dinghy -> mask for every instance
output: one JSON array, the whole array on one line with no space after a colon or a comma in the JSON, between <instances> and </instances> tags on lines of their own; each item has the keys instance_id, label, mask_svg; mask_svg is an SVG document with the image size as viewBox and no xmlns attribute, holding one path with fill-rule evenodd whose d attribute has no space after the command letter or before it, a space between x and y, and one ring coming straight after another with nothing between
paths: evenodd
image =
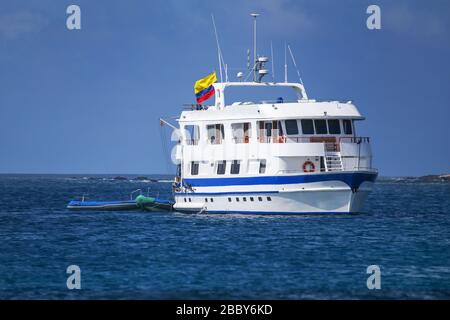
<instances>
[{"instance_id":1,"label":"dinghy","mask_svg":"<svg viewBox=\"0 0 450 320\"><path fill-rule=\"evenodd\" d=\"M142 195L138 195L135 200L138 207L144 210L149 211L172 211L174 202L169 200L151 197L146 197Z\"/></svg>"}]
</instances>

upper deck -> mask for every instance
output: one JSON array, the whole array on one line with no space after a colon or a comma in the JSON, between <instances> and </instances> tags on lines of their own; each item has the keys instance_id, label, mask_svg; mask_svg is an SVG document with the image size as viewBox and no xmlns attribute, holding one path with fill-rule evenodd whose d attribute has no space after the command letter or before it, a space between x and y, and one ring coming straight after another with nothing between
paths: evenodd
<instances>
[{"instance_id":1,"label":"upper deck","mask_svg":"<svg viewBox=\"0 0 450 320\"><path fill-rule=\"evenodd\" d=\"M308 99L305 91L303 85L295 83L276 83L232 82L230 83L218 83L214 84L215 90L215 104L211 106L206 106L198 110L191 110L183 111L178 121L181 123L185 123L201 121L231 120L258 119L269 119L274 120L281 119L322 118L331 117L329 118L360 120L364 119L354 104L350 101L346 102L334 101L317 101L312 99ZM297 96L297 101L292 102L276 101L263 101L259 102L245 101L236 101L225 106L225 90L229 87L239 87L288 87L293 89Z\"/></svg>"}]
</instances>

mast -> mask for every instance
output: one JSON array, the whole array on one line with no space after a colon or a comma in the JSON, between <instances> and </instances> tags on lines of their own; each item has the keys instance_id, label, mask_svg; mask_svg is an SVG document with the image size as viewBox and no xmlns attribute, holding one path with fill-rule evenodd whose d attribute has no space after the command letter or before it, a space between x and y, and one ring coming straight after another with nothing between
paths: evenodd
<instances>
[{"instance_id":1,"label":"mast","mask_svg":"<svg viewBox=\"0 0 450 320\"><path fill-rule=\"evenodd\" d=\"M257 13L252 13L251 15L254 19L254 63L255 63L253 72L254 76L253 80L254 80L255 83L257 79L256 63L257 55L257 42L256 38L257 34L256 32L257 28L257 21L256 23L257 17L260 15Z\"/></svg>"},{"instance_id":2,"label":"mast","mask_svg":"<svg viewBox=\"0 0 450 320\"><path fill-rule=\"evenodd\" d=\"M284 56L285 62L284 66L285 76L284 82L287 83L288 81L288 77L287 60L287 52L286 43L285 41Z\"/></svg>"}]
</instances>

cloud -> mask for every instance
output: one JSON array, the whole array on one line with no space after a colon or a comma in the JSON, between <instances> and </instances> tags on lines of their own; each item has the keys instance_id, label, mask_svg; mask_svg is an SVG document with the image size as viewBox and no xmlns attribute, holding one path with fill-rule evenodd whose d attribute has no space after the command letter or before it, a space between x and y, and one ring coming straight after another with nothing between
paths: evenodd
<instances>
[{"instance_id":1,"label":"cloud","mask_svg":"<svg viewBox=\"0 0 450 320\"><path fill-rule=\"evenodd\" d=\"M36 32L40 31L46 24L46 20L40 15L35 13L25 12L15 12L17 13L6 14L0 15L0 36L7 39L16 39L25 34Z\"/></svg>"}]
</instances>

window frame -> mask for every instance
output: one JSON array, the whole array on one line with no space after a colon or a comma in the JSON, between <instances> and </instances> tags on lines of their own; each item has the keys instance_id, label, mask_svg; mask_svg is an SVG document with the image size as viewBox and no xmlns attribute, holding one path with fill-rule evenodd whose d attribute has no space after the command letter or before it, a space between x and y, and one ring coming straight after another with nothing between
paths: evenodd
<instances>
[{"instance_id":1,"label":"window frame","mask_svg":"<svg viewBox=\"0 0 450 320\"><path fill-rule=\"evenodd\" d=\"M353 135L354 133L353 123L352 119L342 119L343 134L346 135ZM350 125L349 127L351 132L349 133L347 133L345 124L347 121Z\"/></svg>"},{"instance_id":2,"label":"window frame","mask_svg":"<svg viewBox=\"0 0 450 320\"><path fill-rule=\"evenodd\" d=\"M314 124L315 134L318 135L328 135L329 133L327 121L326 119L314 119ZM325 132L319 133L317 130L316 122L323 122L325 125Z\"/></svg>"},{"instance_id":3,"label":"window frame","mask_svg":"<svg viewBox=\"0 0 450 320\"><path fill-rule=\"evenodd\" d=\"M235 175L240 173L241 161L242 160L232 160L231 163L230 170L230 174L231 174ZM237 165L237 172L234 170L232 170L236 168Z\"/></svg>"},{"instance_id":4,"label":"window frame","mask_svg":"<svg viewBox=\"0 0 450 320\"><path fill-rule=\"evenodd\" d=\"M190 176L199 175L200 161L191 161L190 164L190 175L192 175ZM194 173L193 174L195 166L196 168L196 173Z\"/></svg>"},{"instance_id":5,"label":"window frame","mask_svg":"<svg viewBox=\"0 0 450 320\"><path fill-rule=\"evenodd\" d=\"M259 166L258 173L261 174L265 174L267 170L267 160L265 159L260 159L259 162ZM262 173L262 168L264 169Z\"/></svg>"},{"instance_id":6,"label":"window frame","mask_svg":"<svg viewBox=\"0 0 450 320\"><path fill-rule=\"evenodd\" d=\"M301 130L303 136L304 135L313 135L315 134L315 130L314 121L313 119L300 119L300 121L302 132ZM305 121L310 121L312 126L312 133L305 133L304 129L305 127L303 123Z\"/></svg>"},{"instance_id":7,"label":"window frame","mask_svg":"<svg viewBox=\"0 0 450 320\"><path fill-rule=\"evenodd\" d=\"M298 121L295 119L288 119L284 120L285 129L287 137L288 136L294 136L299 135L299 130ZM289 133L288 125L288 121L290 123L295 123L295 128L296 133ZM292 129L291 127L290 129Z\"/></svg>"},{"instance_id":8,"label":"window frame","mask_svg":"<svg viewBox=\"0 0 450 320\"><path fill-rule=\"evenodd\" d=\"M216 161L216 170L215 170L217 175L222 175L226 174L226 167L227 161L225 160L220 160ZM223 164L223 172L219 173L219 169Z\"/></svg>"},{"instance_id":9,"label":"window frame","mask_svg":"<svg viewBox=\"0 0 450 320\"><path fill-rule=\"evenodd\" d=\"M338 119L327 119L328 133L328 134L333 135L340 135L342 131L341 128L341 121ZM337 121L338 127L337 125L338 131L339 132L331 132L330 127L330 123L329 123L330 121L335 122Z\"/></svg>"},{"instance_id":10,"label":"window frame","mask_svg":"<svg viewBox=\"0 0 450 320\"><path fill-rule=\"evenodd\" d=\"M250 122L237 122L235 123L231 123L230 127L231 129L233 143L249 143L252 136L252 123ZM237 136L235 136L235 132L237 132L237 130L242 130L242 135L241 137ZM236 128L236 126L241 126L240 128Z\"/></svg>"},{"instance_id":11,"label":"window frame","mask_svg":"<svg viewBox=\"0 0 450 320\"><path fill-rule=\"evenodd\" d=\"M206 132L207 142L210 144L222 144L225 139L225 131L224 124L222 123L215 123L211 124L206 124ZM214 129L214 135L210 135L210 130ZM211 141L212 137L214 137L214 142ZM219 137L217 137L218 132L219 133Z\"/></svg>"}]
</instances>

